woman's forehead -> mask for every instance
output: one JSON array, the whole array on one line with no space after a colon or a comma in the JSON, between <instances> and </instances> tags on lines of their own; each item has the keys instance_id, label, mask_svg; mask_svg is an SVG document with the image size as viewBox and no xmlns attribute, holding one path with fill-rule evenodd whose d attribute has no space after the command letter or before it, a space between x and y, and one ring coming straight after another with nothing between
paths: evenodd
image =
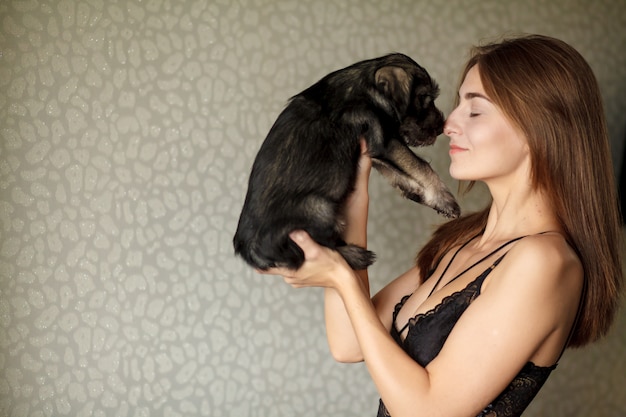
<instances>
[{"instance_id":1,"label":"woman's forehead","mask_svg":"<svg viewBox=\"0 0 626 417\"><path fill-rule=\"evenodd\" d=\"M469 100L476 98L484 99L490 102L492 101L486 93L482 83L478 67L474 66L468 71L462 84L459 89L459 98Z\"/></svg>"}]
</instances>

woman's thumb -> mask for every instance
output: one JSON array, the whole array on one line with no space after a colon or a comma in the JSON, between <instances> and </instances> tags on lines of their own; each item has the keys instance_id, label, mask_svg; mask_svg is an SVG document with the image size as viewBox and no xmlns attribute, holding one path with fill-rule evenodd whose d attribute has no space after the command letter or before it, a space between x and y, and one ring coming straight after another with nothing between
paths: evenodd
<instances>
[{"instance_id":1,"label":"woman's thumb","mask_svg":"<svg viewBox=\"0 0 626 417\"><path fill-rule=\"evenodd\" d=\"M290 233L289 236L293 241L299 245L306 242L308 240L310 240L310 237L306 231L302 230L295 230Z\"/></svg>"}]
</instances>

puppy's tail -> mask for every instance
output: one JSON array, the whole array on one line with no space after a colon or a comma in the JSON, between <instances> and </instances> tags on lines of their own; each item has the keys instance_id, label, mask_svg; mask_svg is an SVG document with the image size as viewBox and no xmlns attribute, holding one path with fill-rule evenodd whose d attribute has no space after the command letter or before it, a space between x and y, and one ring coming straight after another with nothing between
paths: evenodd
<instances>
[{"instance_id":1,"label":"puppy's tail","mask_svg":"<svg viewBox=\"0 0 626 417\"><path fill-rule=\"evenodd\" d=\"M370 251L359 246L350 244L346 244L345 246L339 246L335 248L342 256L346 261L351 268L355 270L364 270L375 262L376 257L374 252Z\"/></svg>"}]
</instances>

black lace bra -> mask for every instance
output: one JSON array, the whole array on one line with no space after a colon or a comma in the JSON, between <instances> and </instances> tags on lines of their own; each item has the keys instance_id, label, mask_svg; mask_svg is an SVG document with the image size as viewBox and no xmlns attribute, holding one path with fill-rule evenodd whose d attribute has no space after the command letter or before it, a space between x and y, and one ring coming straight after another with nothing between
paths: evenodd
<instances>
[{"instance_id":1,"label":"black lace bra","mask_svg":"<svg viewBox=\"0 0 626 417\"><path fill-rule=\"evenodd\" d=\"M479 296L483 282L493 269L499 264L506 254L505 252L494 263L463 289L444 298L436 307L425 313L416 315L399 331L396 326L396 318L404 303L409 299L410 295L405 296L396 306L393 315L393 324L391 330L391 335L407 354L413 358L420 366L426 367L439 353L456 322L472 302ZM545 367L528 362L501 394L490 403L477 417L511 417L520 416L536 395L545 382L556 365ZM523 237L519 237L504 244L453 278L450 282L457 278L504 247ZM381 398L377 417L391 417ZM459 248L442 274L442 277L456 255L468 242ZM408 326L408 333L403 341L400 335ZM439 280L432 289L431 294L438 285Z\"/></svg>"}]
</instances>

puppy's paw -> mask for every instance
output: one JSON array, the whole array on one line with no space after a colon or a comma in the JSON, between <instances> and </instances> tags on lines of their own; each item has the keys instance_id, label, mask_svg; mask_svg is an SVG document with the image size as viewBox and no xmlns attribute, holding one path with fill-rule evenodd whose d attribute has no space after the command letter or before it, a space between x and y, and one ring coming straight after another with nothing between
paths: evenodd
<instances>
[{"instance_id":1,"label":"puppy's paw","mask_svg":"<svg viewBox=\"0 0 626 417\"><path fill-rule=\"evenodd\" d=\"M447 218L455 218L459 217L461 213L461 209L453 195L445 187L442 182L439 187L409 191L405 190L401 190L404 197L431 208Z\"/></svg>"},{"instance_id":2,"label":"puppy's paw","mask_svg":"<svg viewBox=\"0 0 626 417\"><path fill-rule=\"evenodd\" d=\"M459 217L461 213L461 209L456 200L448 190L439 194L434 200L432 207L440 214L446 217L451 219Z\"/></svg>"}]
</instances>

